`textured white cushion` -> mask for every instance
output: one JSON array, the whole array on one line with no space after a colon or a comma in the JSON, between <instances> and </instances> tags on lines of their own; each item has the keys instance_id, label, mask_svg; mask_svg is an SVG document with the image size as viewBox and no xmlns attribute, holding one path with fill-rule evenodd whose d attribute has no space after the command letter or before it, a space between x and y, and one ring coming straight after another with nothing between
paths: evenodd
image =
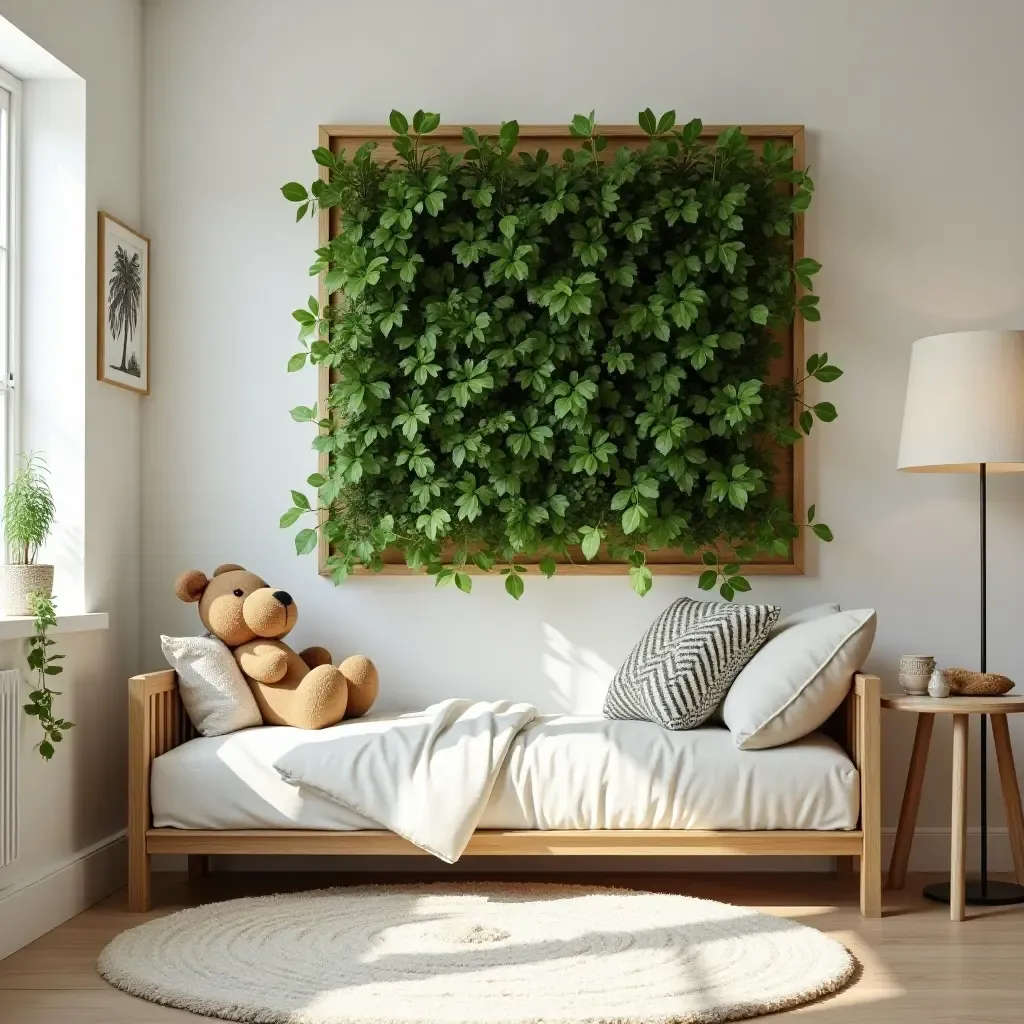
<instances>
[{"instance_id":1,"label":"textured white cushion","mask_svg":"<svg viewBox=\"0 0 1024 1024\"><path fill-rule=\"evenodd\" d=\"M204 736L217 736L256 726L262 725L262 717L253 695L231 651L219 640L211 636L175 638L161 635L161 647L169 665L177 672L182 702L195 728Z\"/></svg>"},{"instance_id":2,"label":"textured white cushion","mask_svg":"<svg viewBox=\"0 0 1024 1024\"><path fill-rule=\"evenodd\" d=\"M862 667L872 646L876 624L875 612L869 608L835 613L793 625L761 648L737 677L723 702L723 718L739 748L749 750L779 746L793 741L819 728L840 705L849 690L854 673Z\"/></svg>"},{"instance_id":3,"label":"textured white cushion","mask_svg":"<svg viewBox=\"0 0 1024 1024\"><path fill-rule=\"evenodd\" d=\"M841 610L839 603L824 603L805 608L784 617L779 620L770 632L769 640L775 637L795 625L837 613Z\"/></svg>"}]
</instances>

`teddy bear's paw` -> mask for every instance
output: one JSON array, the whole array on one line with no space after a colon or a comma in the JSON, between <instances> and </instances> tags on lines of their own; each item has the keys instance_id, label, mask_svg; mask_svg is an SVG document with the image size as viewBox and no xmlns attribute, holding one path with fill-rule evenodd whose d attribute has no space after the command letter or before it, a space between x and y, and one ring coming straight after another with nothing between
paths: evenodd
<instances>
[{"instance_id":1,"label":"teddy bear's paw","mask_svg":"<svg viewBox=\"0 0 1024 1024\"><path fill-rule=\"evenodd\" d=\"M340 666L340 670L348 680L348 702L345 714L346 719L359 718L368 712L377 698L379 689L379 679L377 670L372 661L361 655L353 655L343 661Z\"/></svg>"}]
</instances>

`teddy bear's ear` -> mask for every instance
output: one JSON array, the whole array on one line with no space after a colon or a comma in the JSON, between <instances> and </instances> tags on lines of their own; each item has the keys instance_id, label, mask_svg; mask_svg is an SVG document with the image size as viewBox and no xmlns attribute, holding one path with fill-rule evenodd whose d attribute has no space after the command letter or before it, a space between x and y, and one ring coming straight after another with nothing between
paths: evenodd
<instances>
[{"instance_id":1,"label":"teddy bear's ear","mask_svg":"<svg viewBox=\"0 0 1024 1024\"><path fill-rule=\"evenodd\" d=\"M209 581L205 574L199 570L188 570L178 577L175 584L175 592L177 597L184 602L191 603L199 601Z\"/></svg>"},{"instance_id":2,"label":"teddy bear's ear","mask_svg":"<svg viewBox=\"0 0 1024 1024\"><path fill-rule=\"evenodd\" d=\"M232 571L245 571L243 566L233 563L226 563L218 566L213 573L214 577L218 576L224 573Z\"/></svg>"}]
</instances>

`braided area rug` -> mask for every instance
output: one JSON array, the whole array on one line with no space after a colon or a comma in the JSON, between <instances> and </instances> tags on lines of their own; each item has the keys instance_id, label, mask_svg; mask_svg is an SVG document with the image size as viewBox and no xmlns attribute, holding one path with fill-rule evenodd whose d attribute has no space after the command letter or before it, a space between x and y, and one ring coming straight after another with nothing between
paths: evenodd
<instances>
[{"instance_id":1,"label":"braided area rug","mask_svg":"<svg viewBox=\"0 0 1024 1024\"><path fill-rule=\"evenodd\" d=\"M188 909L150 921L118 935L100 954L99 971L110 984L144 999L223 1019L258 1024L565 1024L682 1024L736 1020L803 1004L841 989L854 974L854 960L841 944L810 927L738 907L683 896L581 886L482 883L342 888L235 900Z\"/></svg>"}]
</instances>

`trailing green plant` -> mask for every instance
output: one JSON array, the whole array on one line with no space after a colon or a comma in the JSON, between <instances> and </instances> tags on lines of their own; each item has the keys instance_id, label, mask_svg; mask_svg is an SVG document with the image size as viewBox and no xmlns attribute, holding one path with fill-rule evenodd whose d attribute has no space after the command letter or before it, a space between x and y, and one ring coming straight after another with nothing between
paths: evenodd
<instances>
[{"instance_id":1,"label":"trailing green plant","mask_svg":"<svg viewBox=\"0 0 1024 1024\"><path fill-rule=\"evenodd\" d=\"M379 572L386 547L401 548L409 565L468 592L471 566L504 574L506 590L517 599L523 592L524 557L537 557L547 577L558 571L556 557L593 559L601 549L629 565L631 584L642 595L653 584L647 553L668 547L701 554L706 567L698 585L728 598L751 589L739 566L759 552L785 556L805 525L826 542L833 537L811 508L802 524L772 487L778 445L791 445L837 413L832 403L805 401L806 381L832 382L843 372L824 353L811 355L800 378L770 383L769 367L782 351L774 333L798 316L821 319L812 279L821 265L807 256L793 263L793 226L812 201L813 183L805 171L793 168L793 148L767 140L758 153L736 127L706 143L699 118L678 129L672 110L658 118L648 108L638 116L647 146L609 152L593 115L575 115L569 128L580 148L517 154L518 123L507 121L493 139L464 127L465 152L453 153L431 142L439 114L390 115L398 161L377 162L372 141L349 157L320 147L312 153L329 180L283 185L284 198L298 204L297 217L340 206L340 232L317 252L310 274L323 274L330 301L294 311L302 347L288 362L290 372L315 363L333 371L327 407L295 407L291 418L320 426L312 447L328 456L328 472L308 477L318 502L295 490L281 527L324 509L323 523L297 532L297 553L313 551L321 528L332 548L327 567L338 582L360 565ZM722 542L736 554L720 561Z\"/></svg>"},{"instance_id":2,"label":"trailing green plant","mask_svg":"<svg viewBox=\"0 0 1024 1024\"><path fill-rule=\"evenodd\" d=\"M37 746L40 754L47 761L53 757L55 745L61 741L65 733L74 726L72 722L56 717L53 706L54 698L61 695L59 691L51 690L48 679L62 673L63 669L58 663L65 655L52 653L50 649L57 643L47 635L49 629L57 625L54 601L48 594L37 591L29 595L34 619L34 633L29 639L28 667L37 673L35 685L29 696L30 703L23 706L24 713L38 720L43 732L43 738Z\"/></svg>"},{"instance_id":3,"label":"trailing green plant","mask_svg":"<svg viewBox=\"0 0 1024 1024\"><path fill-rule=\"evenodd\" d=\"M47 480L48 469L42 456L36 453L22 454L13 478L5 490L2 515L4 531L11 562L15 564L33 564L41 546L49 534L55 519L55 504Z\"/></svg>"}]
</instances>

